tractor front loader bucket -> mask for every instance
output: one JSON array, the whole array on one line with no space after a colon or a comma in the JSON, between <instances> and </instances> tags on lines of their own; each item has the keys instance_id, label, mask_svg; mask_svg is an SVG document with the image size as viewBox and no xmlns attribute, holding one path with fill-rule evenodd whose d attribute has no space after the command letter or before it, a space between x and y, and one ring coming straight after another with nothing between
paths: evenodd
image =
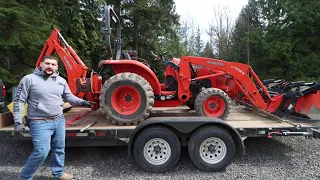
<instances>
[{"instance_id":1,"label":"tractor front loader bucket","mask_svg":"<svg viewBox=\"0 0 320 180\"><path fill-rule=\"evenodd\" d=\"M320 90L319 90L315 92L317 93L308 94L304 96L300 97L296 105L295 111L298 113L303 114L307 116L312 119L320 119Z\"/></svg>"},{"instance_id":2,"label":"tractor front loader bucket","mask_svg":"<svg viewBox=\"0 0 320 180\"><path fill-rule=\"evenodd\" d=\"M306 90L307 92L302 91L303 96L300 97L297 102L295 108L295 112L301 114L305 115L312 119L320 120L320 84L316 84L318 85L313 86Z\"/></svg>"}]
</instances>

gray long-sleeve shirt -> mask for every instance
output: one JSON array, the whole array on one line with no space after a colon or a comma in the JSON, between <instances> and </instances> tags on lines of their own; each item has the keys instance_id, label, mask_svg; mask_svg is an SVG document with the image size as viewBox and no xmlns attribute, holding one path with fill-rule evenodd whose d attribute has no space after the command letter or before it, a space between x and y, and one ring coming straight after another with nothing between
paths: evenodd
<instances>
[{"instance_id":1,"label":"gray long-sleeve shirt","mask_svg":"<svg viewBox=\"0 0 320 180\"><path fill-rule=\"evenodd\" d=\"M22 123L22 119L24 108L25 101L28 103L27 114L28 119L37 118L43 118L54 117L63 114L63 106L64 102L63 99L72 104L80 105L84 100L77 97L72 94L66 81L66 80L59 76L57 72L48 77L38 68L31 74L27 75L23 77L18 86L14 99L13 111L14 119L14 123Z\"/></svg>"}]
</instances>

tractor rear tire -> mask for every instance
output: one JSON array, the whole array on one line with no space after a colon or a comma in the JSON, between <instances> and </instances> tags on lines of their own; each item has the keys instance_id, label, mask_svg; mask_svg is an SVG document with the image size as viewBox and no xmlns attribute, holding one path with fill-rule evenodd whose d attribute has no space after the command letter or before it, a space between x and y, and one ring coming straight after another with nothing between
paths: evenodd
<instances>
[{"instance_id":1,"label":"tractor rear tire","mask_svg":"<svg viewBox=\"0 0 320 180\"><path fill-rule=\"evenodd\" d=\"M207 88L199 93L196 97L195 102L195 111L201 116L207 116L219 118L223 120L226 119L231 109L231 101L227 94L223 91L221 89L213 88Z\"/></svg>"},{"instance_id":2,"label":"tractor rear tire","mask_svg":"<svg viewBox=\"0 0 320 180\"><path fill-rule=\"evenodd\" d=\"M154 103L154 94L152 88L149 83L142 77L134 73L124 72L126 73L120 73L113 76L106 81L101 89L101 93L99 97L100 102L100 106L102 109L103 114L105 114L108 119L111 119L112 124L125 125L135 125L141 122L149 116L149 112L152 110Z\"/></svg>"}]
</instances>

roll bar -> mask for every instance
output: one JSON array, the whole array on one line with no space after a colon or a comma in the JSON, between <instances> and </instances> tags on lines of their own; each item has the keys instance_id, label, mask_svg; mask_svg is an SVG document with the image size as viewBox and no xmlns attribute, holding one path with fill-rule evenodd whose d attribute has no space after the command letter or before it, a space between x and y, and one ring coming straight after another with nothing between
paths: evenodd
<instances>
[{"instance_id":1,"label":"roll bar","mask_svg":"<svg viewBox=\"0 0 320 180\"><path fill-rule=\"evenodd\" d=\"M108 57L107 58L113 59L113 56L111 44L111 29L110 25L112 19L115 24L116 24L117 32L115 41L116 51L116 60L119 60L121 55L121 43L122 45L121 38L121 31L120 20L119 18L112 7L108 5L106 6L104 6L104 24L106 26L102 29L102 33L106 34L105 35L106 46L108 55L107 55Z\"/></svg>"}]
</instances>

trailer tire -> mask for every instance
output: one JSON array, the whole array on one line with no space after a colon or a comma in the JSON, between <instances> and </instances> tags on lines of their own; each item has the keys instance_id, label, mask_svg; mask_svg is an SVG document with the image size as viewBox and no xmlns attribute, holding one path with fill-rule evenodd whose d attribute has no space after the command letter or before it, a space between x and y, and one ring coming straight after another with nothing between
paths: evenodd
<instances>
[{"instance_id":1,"label":"trailer tire","mask_svg":"<svg viewBox=\"0 0 320 180\"><path fill-rule=\"evenodd\" d=\"M159 173L160 172L165 172L173 168L177 163L180 157L181 150L180 147L180 143L176 135L172 131L167 128L163 127L154 127L146 129L140 133L135 141L134 146L134 156L137 163L142 169L146 171Z\"/></svg>"},{"instance_id":2,"label":"trailer tire","mask_svg":"<svg viewBox=\"0 0 320 180\"><path fill-rule=\"evenodd\" d=\"M225 130L218 127L211 126L207 127L201 128L194 132L191 137L189 143L188 147L188 151L190 158L194 164L197 168L203 171L220 171L225 169L232 161L235 155L236 149L235 143L231 135Z\"/></svg>"},{"instance_id":3,"label":"trailer tire","mask_svg":"<svg viewBox=\"0 0 320 180\"><path fill-rule=\"evenodd\" d=\"M101 93L99 97L100 102L100 106L102 109L103 114L105 114L108 119L111 119L112 124L125 125L135 125L141 122L148 117L151 110L154 104L154 94L152 88L149 83L142 77L134 73L124 72L126 73L120 73L113 76L106 81L101 89Z\"/></svg>"},{"instance_id":4,"label":"trailer tire","mask_svg":"<svg viewBox=\"0 0 320 180\"><path fill-rule=\"evenodd\" d=\"M207 88L199 93L196 97L194 106L197 113L201 116L205 116L216 117L225 120L230 112L231 108L230 103L231 105L231 101L230 99L226 93L220 89L214 88Z\"/></svg>"}]
</instances>

